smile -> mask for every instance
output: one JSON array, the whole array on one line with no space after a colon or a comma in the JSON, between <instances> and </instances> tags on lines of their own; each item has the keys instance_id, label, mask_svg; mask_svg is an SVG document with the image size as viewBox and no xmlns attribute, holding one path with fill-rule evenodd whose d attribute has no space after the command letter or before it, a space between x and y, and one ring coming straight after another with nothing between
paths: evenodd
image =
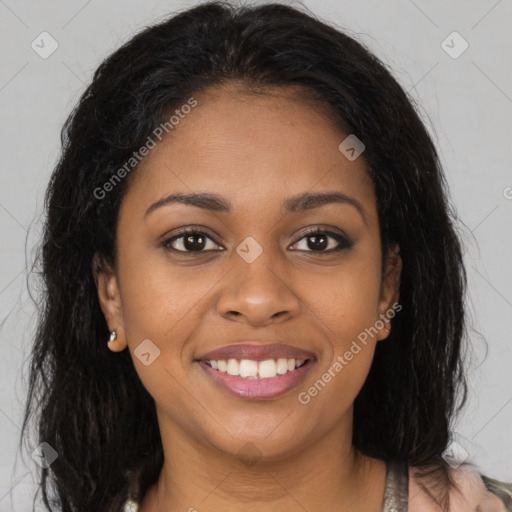
<instances>
[{"instance_id":1,"label":"smile","mask_svg":"<svg viewBox=\"0 0 512 512\"><path fill-rule=\"evenodd\" d=\"M224 359L206 361L213 369L234 376L239 376L245 379L265 379L274 378L278 375L283 375L300 367L305 363L305 360L280 358L278 359L271 359L260 361L246 359L238 360L234 359L222 360Z\"/></svg>"},{"instance_id":2,"label":"smile","mask_svg":"<svg viewBox=\"0 0 512 512\"><path fill-rule=\"evenodd\" d=\"M279 358L260 361L245 359L240 360L234 359L206 360L196 361L202 369L212 381L230 394L245 399L271 399L279 397L289 392L300 384L304 379L314 363L313 359L302 360Z\"/></svg>"}]
</instances>

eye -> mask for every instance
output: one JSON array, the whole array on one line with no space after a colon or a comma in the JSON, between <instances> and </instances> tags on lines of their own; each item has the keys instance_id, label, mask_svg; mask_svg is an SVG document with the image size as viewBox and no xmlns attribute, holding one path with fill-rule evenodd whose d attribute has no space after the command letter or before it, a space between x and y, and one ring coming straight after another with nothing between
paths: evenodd
<instances>
[{"instance_id":1,"label":"eye","mask_svg":"<svg viewBox=\"0 0 512 512\"><path fill-rule=\"evenodd\" d=\"M305 242L302 247L296 247L297 250L302 250L309 252L329 253L351 248L353 246L353 242L343 235L330 231L316 228L309 231L300 239L294 244L296 246L304 240Z\"/></svg>"},{"instance_id":2,"label":"eye","mask_svg":"<svg viewBox=\"0 0 512 512\"><path fill-rule=\"evenodd\" d=\"M310 230L296 242L292 248L301 251L323 253L330 253L353 247L353 242L343 235L332 231L316 228ZM213 240L213 238L203 231L189 228L181 230L179 233L163 241L161 245L167 249L182 253L199 253L203 252L224 250ZM303 246L299 247L302 242Z\"/></svg>"},{"instance_id":3,"label":"eye","mask_svg":"<svg viewBox=\"0 0 512 512\"><path fill-rule=\"evenodd\" d=\"M165 240L162 244L163 247L178 252L205 252L208 250L220 250L215 247L219 247L209 235L203 231L191 229L184 229L179 234ZM211 242L209 247L207 242Z\"/></svg>"}]
</instances>

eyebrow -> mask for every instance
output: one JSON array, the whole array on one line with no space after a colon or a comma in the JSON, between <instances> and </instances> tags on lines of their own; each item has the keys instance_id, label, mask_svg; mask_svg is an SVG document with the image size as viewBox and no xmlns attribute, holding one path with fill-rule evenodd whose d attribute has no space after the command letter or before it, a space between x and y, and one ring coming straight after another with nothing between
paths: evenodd
<instances>
[{"instance_id":1,"label":"eyebrow","mask_svg":"<svg viewBox=\"0 0 512 512\"><path fill-rule=\"evenodd\" d=\"M366 223L365 211L359 201L341 192L326 192L314 193L306 192L286 199L283 204L285 213L294 213L309 210L333 203L345 204L349 204L356 208L365 222ZM157 209L164 206L177 203L185 204L212 211L224 213L229 213L233 209L230 201L223 197L215 194L207 193L193 193L187 194L179 193L175 193L162 198L149 206L144 215L146 216Z\"/></svg>"}]
</instances>

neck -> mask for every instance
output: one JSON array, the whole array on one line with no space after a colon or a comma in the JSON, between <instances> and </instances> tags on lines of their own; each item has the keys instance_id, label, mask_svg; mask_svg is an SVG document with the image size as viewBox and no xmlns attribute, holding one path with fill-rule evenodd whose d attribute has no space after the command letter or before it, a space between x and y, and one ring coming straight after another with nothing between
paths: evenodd
<instances>
[{"instance_id":1,"label":"neck","mask_svg":"<svg viewBox=\"0 0 512 512\"><path fill-rule=\"evenodd\" d=\"M236 455L228 454L214 448L199 444L185 433L174 430L164 437L164 463L158 481L147 491L139 512L157 512L238 510L242 504L244 512L295 512L299 510L336 510L342 512L381 510L385 486L386 467L384 462L363 455L353 447L348 436L335 429L312 444L308 444L300 451L275 457L250 457L251 451L249 444Z\"/></svg>"}]
</instances>

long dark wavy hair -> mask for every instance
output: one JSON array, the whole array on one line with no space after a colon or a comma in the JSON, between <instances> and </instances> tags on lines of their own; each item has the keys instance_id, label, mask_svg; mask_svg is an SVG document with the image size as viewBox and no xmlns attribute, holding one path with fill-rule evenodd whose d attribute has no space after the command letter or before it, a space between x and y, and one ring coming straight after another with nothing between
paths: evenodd
<instances>
[{"instance_id":1,"label":"long dark wavy hair","mask_svg":"<svg viewBox=\"0 0 512 512\"><path fill-rule=\"evenodd\" d=\"M127 350L114 354L106 346L110 334L99 304L92 266L96 252L115 267L115 239L119 206L137 168L100 200L93 191L103 186L173 111L203 89L236 81L251 89L265 92L265 88L298 86L318 102L344 133L353 133L367 146L363 155L376 192L383 255L392 243L398 243L403 264L400 288L401 311L393 318L390 338L377 346L369 376L355 401L353 443L362 453L385 460L396 460L447 476L447 466L441 456L449 441L451 421L465 402L467 392L461 356L465 332L464 299L466 279L454 215L436 148L413 103L382 62L355 39L301 9L278 4L235 6L222 2L206 2L141 31L102 62L80 100L67 119L61 133L62 152L49 183L45 199L46 220L38 262L43 284L37 332L31 355L29 388L21 441L27 435L31 417L37 417L37 444L46 442L59 453L56 462L41 470L42 497L47 510L64 512L119 511L136 474L140 498L157 478L164 460L154 401L141 383Z\"/></svg>"}]
</instances>

